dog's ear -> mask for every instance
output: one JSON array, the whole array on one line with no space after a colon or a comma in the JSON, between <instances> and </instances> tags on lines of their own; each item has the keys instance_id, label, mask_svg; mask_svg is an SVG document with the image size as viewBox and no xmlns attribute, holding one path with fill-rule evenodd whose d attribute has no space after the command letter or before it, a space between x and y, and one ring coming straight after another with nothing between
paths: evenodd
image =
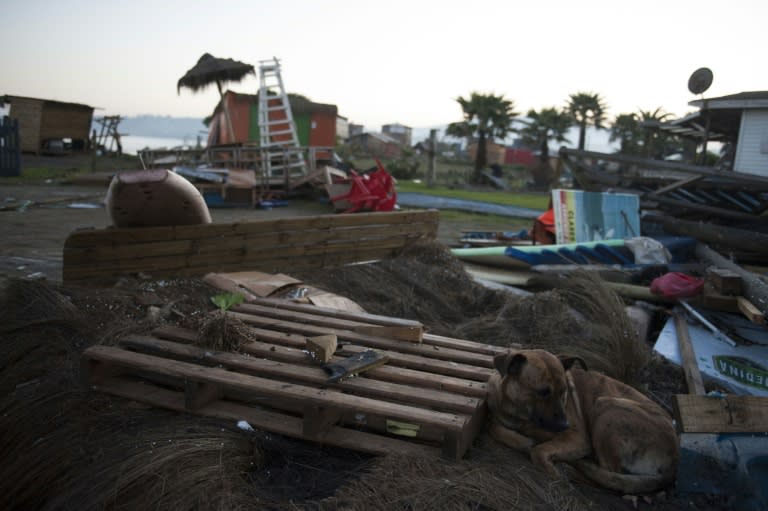
<instances>
[{"instance_id":1,"label":"dog's ear","mask_svg":"<svg viewBox=\"0 0 768 511\"><path fill-rule=\"evenodd\" d=\"M494 357L494 366L499 373L503 376L510 375L514 376L519 374L527 360L526 356L523 353L507 352L499 354Z\"/></svg>"},{"instance_id":2,"label":"dog's ear","mask_svg":"<svg viewBox=\"0 0 768 511\"><path fill-rule=\"evenodd\" d=\"M559 355L558 358L566 371L570 370L576 362L580 363L580 364L585 371L589 370L587 365L585 361L580 357L575 356L571 356Z\"/></svg>"}]
</instances>

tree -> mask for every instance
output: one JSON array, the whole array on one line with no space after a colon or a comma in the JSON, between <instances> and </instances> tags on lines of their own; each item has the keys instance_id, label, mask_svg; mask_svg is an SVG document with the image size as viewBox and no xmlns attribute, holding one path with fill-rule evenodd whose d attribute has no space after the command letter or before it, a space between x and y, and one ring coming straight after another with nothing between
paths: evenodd
<instances>
[{"instance_id":1,"label":"tree","mask_svg":"<svg viewBox=\"0 0 768 511\"><path fill-rule=\"evenodd\" d=\"M603 124L606 109L607 109L603 99L597 93L580 92L570 95L568 100L567 109L579 127L579 137L578 150L584 150L587 127L592 126L598 129L603 129Z\"/></svg>"},{"instance_id":2,"label":"tree","mask_svg":"<svg viewBox=\"0 0 768 511\"><path fill-rule=\"evenodd\" d=\"M456 137L475 137L477 141L477 150L472 181L476 183L480 182L482 178L482 169L487 165L487 141L496 138L504 139L512 130L512 123L518 114L514 109L514 101L505 99L503 95L483 94L472 92L469 98L460 97L456 100L461 106L464 116L464 121L449 124L445 134Z\"/></svg>"},{"instance_id":3,"label":"tree","mask_svg":"<svg viewBox=\"0 0 768 511\"><path fill-rule=\"evenodd\" d=\"M661 159L673 152L677 151L679 144L674 143L669 134L659 131L658 126L673 115L665 111L660 106L653 110L639 110L638 118L640 127L644 130L644 134L642 143L644 156L648 157Z\"/></svg>"},{"instance_id":4,"label":"tree","mask_svg":"<svg viewBox=\"0 0 768 511\"><path fill-rule=\"evenodd\" d=\"M620 141L620 148L619 153L627 155L639 155L640 151L642 135L642 130L639 123L638 117L635 113L619 114L614 121L610 129L610 142Z\"/></svg>"},{"instance_id":5,"label":"tree","mask_svg":"<svg viewBox=\"0 0 768 511\"><path fill-rule=\"evenodd\" d=\"M526 126L520 130L521 137L524 143L538 148L540 152L539 158L542 163L549 164L549 141L554 141L559 143L568 142L566 134L569 129L573 124L574 120L568 112L561 111L553 107L540 109L538 112L532 109L527 114L528 121L522 121Z\"/></svg>"}]
</instances>

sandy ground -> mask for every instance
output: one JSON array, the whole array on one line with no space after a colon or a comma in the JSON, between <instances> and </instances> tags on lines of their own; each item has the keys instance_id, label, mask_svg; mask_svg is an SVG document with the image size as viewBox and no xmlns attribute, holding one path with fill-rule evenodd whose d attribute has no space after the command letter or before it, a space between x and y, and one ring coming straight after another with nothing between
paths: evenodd
<instances>
[{"instance_id":1,"label":"sandy ground","mask_svg":"<svg viewBox=\"0 0 768 511\"><path fill-rule=\"evenodd\" d=\"M25 277L32 275L57 282L61 282L62 252L65 240L70 233L79 229L102 228L108 227L111 223L107 210L102 205L108 182L106 176L103 181L95 178L90 185L11 185L0 183L0 209L7 208L0 212L0 276ZM211 208L214 223L222 223L307 215L333 214L333 206L320 200L292 199L287 206L270 209L253 208ZM441 220L438 236L440 242L449 246L457 244L462 229L501 231L497 220L478 214L469 221L465 219L459 221ZM517 230L531 227L532 221L524 219L510 219L509 225L502 230Z\"/></svg>"}]
</instances>

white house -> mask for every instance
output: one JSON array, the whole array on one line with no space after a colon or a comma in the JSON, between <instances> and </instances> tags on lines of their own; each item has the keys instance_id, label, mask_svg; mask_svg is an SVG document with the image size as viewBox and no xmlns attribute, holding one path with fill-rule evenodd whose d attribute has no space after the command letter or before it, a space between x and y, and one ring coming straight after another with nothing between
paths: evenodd
<instances>
[{"instance_id":1,"label":"white house","mask_svg":"<svg viewBox=\"0 0 768 511\"><path fill-rule=\"evenodd\" d=\"M705 140L718 141L735 146L735 151L732 157L732 169L737 172L754 174L768 177L768 91L754 91L713 98L700 99L688 103L700 109L700 111L666 124L665 129L680 134Z\"/></svg>"}]
</instances>

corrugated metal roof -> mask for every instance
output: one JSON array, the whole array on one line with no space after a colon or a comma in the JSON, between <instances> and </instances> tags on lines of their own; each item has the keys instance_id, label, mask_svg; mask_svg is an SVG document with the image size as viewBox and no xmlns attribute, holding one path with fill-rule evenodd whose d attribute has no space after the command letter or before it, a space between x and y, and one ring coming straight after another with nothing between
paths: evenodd
<instances>
[{"instance_id":1,"label":"corrugated metal roof","mask_svg":"<svg viewBox=\"0 0 768 511\"><path fill-rule=\"evenodd\" d=\"M743 92L719 97L699 99L689 102L689 105L701 108L706 105L709 109L729 108L768 108L768 91L753 91L749 92Z\"/></svg>"}]
</instances>

